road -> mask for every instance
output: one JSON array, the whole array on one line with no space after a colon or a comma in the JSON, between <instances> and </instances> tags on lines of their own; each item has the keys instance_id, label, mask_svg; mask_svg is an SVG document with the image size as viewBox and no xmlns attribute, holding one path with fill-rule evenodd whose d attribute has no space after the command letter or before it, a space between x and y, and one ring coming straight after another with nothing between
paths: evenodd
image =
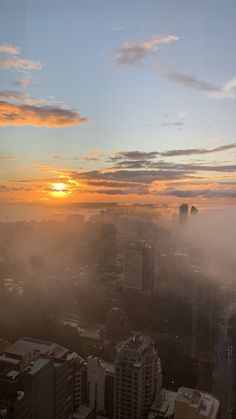
<instances>
[{"instance_id":1,"label":"road","mask_svg":"<svg viewBox=\"0 0 236 419\"><path fill-rule=\"evenodd\" d=\"M233 407L233 393L232 389L234 382L234 359L230 356L228 348L231 346L230 338L228 334L228 324L232 313L236 311L236 303L234 303L223 311L220 319L220 323L218 329L218 340L216 348L215 355L214 383L213 392L218 398L220 402L221 406L221 414L220 419L231 419L231 411Z\"/></svg>"}]
</instances>

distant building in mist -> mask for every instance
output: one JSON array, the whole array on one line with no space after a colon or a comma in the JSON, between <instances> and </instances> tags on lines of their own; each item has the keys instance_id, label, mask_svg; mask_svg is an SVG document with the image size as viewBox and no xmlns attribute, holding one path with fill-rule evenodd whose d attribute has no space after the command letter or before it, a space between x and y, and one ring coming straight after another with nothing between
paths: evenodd
<instances>
[{"instance_id":1,"label":"distant building in mist","mask_svg":"<svg viewBox=\"0 0 236 419\"><path fill-rule=\"evenodd\" d=\"M28 338L22 338L6 349L0 356L0 412L6 412L5 418L10 419L64 419L69 417L79 405L86 401L86 367L83 359L77 354L59 345L50 342Z\"/></svg>"},{"instance_id":2,"label":"distant building in mist","mask_svg":"<svg viewBox=\"0 0 236 419\"><path fill-rule=\"evenodd\" d=\"M81 227L79 226L83 225L84 221L84 216L80 214L69 214L67 217L67 223L72 227Z\"/></svg>"},{"instance_id":3,"label":"distant building in mist","mask_svg":"<svg viewBox=\"0 0 236 419\"><path fill-rule=\"evenodd\" d=\"M102 273L112 273L114 270L116 253L117 243L117 232L116 227L112 224L104 223L101 228L98 240L98 255L99 271Z\"/></svg>"},{"instance_id":4,"label":"distant building in mist","mask_svg":"<svg viewBox=\"0 0 236 419\"><path fill-rule=\"evenodd\" d=\"M146 417L152 404L160 392L162 387L162 374L160 360L151 338L146 336L137 335L121 343L117 346L117 350L115 364L115 408L114 419L141 419Z\"/></svg>"},{"instance_id":5,"label":"distant building in mist","mask_svg":"<svg viewBox=\"0 0 236 419\"><path fill-rule=\"evenodd\" d=\"M191 215L195 215L198 214L198 208L197 210L196 206L192 205L191 210Z\"/></svg>"},{"instance_id":6,"label":"distant building in mist","mask_svg":"<svg viewBox=\"0 0 236 419\"><path fill-rule=\"evenodd\" d=\"M213 328L213 319L214 313L213 308L216 303L217 305L218 297L218 288L212 280L211 276L205 275L200 267L196 266L192 266L188 272L188 276L192 281L188 283L192 286L188 289L188 297L192 307L192 315L191 338L191 355L194 359L198 353L198 347L199 343L203 338L203 330L201 330L199 320L202 311L204 314L204 339L206 347L208 341L208 349L206 354L208 355L208 362L211 363L213 355Z\"/></svg>"},{"instance_id":7,"label":"distant building in mist","mask_svg":"<svg viewBox=\"0 0 236 419\"><path fill-rule=\"evenodd\" d=\"M187 221L188 217L188 204L184 203L179 206L179 222L181 223Z\"/></svg>"},{"instance_id":8,"label":"distant building in mist","mask_svg":"<svg viewBox=\"0 0 236 419\"><path fill-rule=\"evenodd\" d=\"M125 249L124 256L124 280L123 284L126 291L141 292L152 292L153 288L153 247L149 243L140 241L133 243L129 244Z\"/></svg>"}]
</instances>

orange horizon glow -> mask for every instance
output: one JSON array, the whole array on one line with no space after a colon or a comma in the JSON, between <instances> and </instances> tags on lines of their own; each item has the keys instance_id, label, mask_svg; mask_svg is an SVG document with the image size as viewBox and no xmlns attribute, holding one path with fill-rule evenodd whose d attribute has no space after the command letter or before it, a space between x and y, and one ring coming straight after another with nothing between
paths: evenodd
<instances>
[{"instance_id":1,"label":"orange horizon glow","mask_svg":"<svg viewBox=\"0 0 236 419\"><path fill-rule=\"evenodd\" d=\"M154 181L149 185L149 191L145 194L137 194L135 186L132 191L132 182L128 183L122 188L119 187L117 181L110 181L111 186L104 185L96 176L92 179L81 178L74 178L70 171L65 169L61 170L49 166L38 169L40 176L24 180L20 183L14 180L8 179L2 187L1 194L1 202L16 203L39 203L64 204L69 204L79 202L98 202L131 203L170 203L174 201L178 203L184 200L189 203L198 202L208 202L210 198L199 195L193 196L168 196L168 190L182 191L191 192L192 188L197 191L203 189L215 190L216 191L221 189L220 181L225 181L228 177L225 175L210 176L193 179L162 180ZM233 198L222 197L219 202L234 202ZM213 196L210 201L217 203L219 198ZM109 190L114 189L114 194ZM120 193L116 193L120 189L122 189ZM167 189L167 195L164 194Z\"/></svg>"}]
</instances>

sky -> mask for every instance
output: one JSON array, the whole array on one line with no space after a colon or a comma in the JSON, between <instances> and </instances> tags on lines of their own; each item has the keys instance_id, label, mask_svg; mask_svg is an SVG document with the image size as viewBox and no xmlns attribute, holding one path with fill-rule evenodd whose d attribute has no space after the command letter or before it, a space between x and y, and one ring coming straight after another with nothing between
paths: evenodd
<instances>
[{"instance_id":1,"label":"sky","mask_svg":"<svg viewBox=\"0 0 236 419\"><path fill-rule=\"evenodd\" d=\"M118 0L0 0L0 202L4 204L69 204L78 202L159 203L168 204L186 202L201 206L235 205L236 191L236 130L235 126L236 84L235 26L236 0Z\"/></svg>"}]
</instances>

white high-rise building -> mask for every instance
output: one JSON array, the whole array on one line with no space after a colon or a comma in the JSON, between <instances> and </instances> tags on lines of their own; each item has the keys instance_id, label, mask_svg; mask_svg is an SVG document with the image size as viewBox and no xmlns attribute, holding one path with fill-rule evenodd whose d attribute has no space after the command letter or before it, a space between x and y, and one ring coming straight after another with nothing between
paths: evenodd
<instances>
[{"instance_id":1,"label":"white high-rise building","mask_svg":"<svg viewBox=\"0 0 236 419\"><path fill-rule=\"evenodd\" d=\"M88 394L88 402L89 406L95 407L97 412L105 410L105 380L106 372L104 367L99 359L95 357L90 356L87 360L87 372Z\"/></svg>"},{"instance_id":2,"label":"white high-rise building","mask_svg":"<svg viewBox=\"0 0 236 419\"><path fill-rule=\"evenodd\" d=\"M145 336L137 335L118 345L115 364L115 410L114 419L141 419L147 416L149 410L153 402L157 397L161 390L162 386L162 375L160 359L151 338Z\"/></svg>"}]
</instances>

